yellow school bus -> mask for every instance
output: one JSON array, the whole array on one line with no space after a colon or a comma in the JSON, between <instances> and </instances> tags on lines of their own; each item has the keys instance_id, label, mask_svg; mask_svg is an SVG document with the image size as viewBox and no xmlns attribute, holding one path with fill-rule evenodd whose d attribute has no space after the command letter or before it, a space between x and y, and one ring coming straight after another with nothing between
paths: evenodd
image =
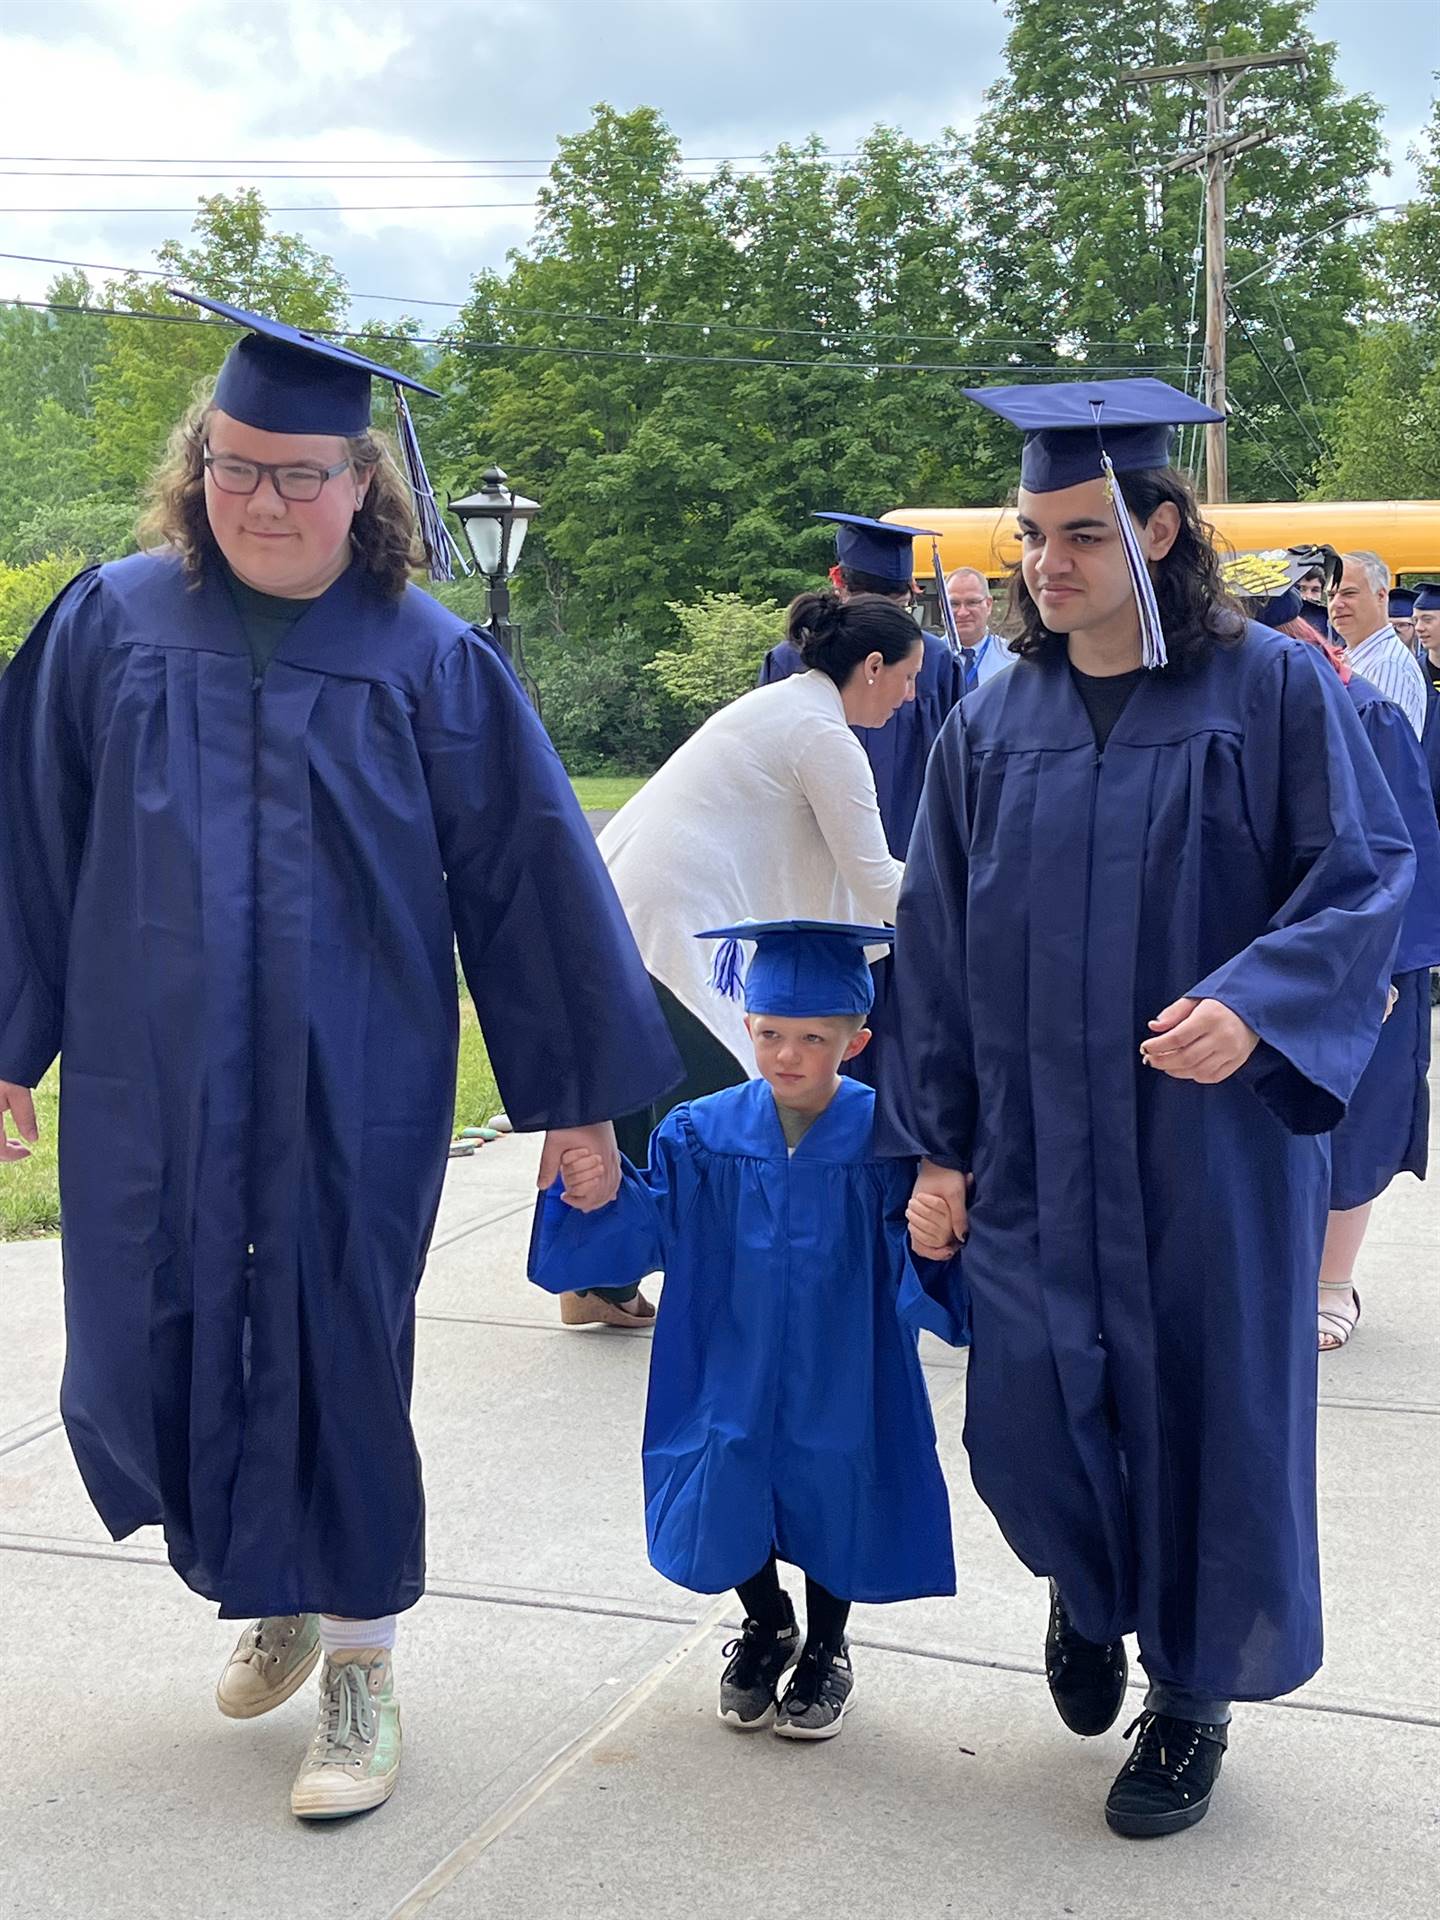
<instances>
[{"instance_id":1,"label":"yellow school bus","mask_svg":"<svg viewBox=\"0 0 1440 1920\"><path fill-rule=\"evenodd\" d=\"M1203 506L1202 513L1222 551L1239 552L1296 545L1328 545L1340 551L1369 550L1378 553L1396 574L1440 574L1440 500L1359 502L1229 503ZM886 520L932 530L938 535L943 568L974 567L993 580L1007 573L1020 554L1014 507L954 508L916 506L895 510L882 516ZM916 542L915 573L923 580L933 569L925 542Z\"/></svg>"}]
</instances>

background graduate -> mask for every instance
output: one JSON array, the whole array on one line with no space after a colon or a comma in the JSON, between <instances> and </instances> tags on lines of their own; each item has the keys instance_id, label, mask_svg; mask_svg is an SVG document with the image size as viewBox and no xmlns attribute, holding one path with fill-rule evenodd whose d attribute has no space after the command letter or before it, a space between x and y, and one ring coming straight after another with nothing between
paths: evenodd
<instances>
[{"instance_id":1,"label":"background graduate","mask_svg":"<svg viewBox=\"0 0 1440 1920\"><path fill-rule=\"evenodd\" d=\"M771 1725L784 1737L812 1740L838 1735L854 1686L844 1629L851 1601L884 1602L955 1591L949 1511L913 1326L926 1323L956 1339L961 1330L936 1312L907 1257L904 1214L911 1170L873 1156L874 1092L836 1070L865 1046L872 985L864 948L889 938L882 927L790 921L720 927L700 938L724 938L716 978L737 985L739 939L757 943L743 993L759 1077L676 1108L656 1130L643 1174L627 1166L618 1202L582 1220L564 1203L587 1199L599 1165L583 1147L564 1155L564 1185L541 1200L532 1252L532 1279L553 1290L583 1275L637 1277L663 1266L666 1276L653 1343L643 1453L650 1561L670 1581L706 1594L736 1587L746 1618L722 1678L719 1717L743 1731ZM806 1574L807 1630L803 1654L791 1602L779 1585L777 1556ZM776 1710L776 1688L799 1654L797 1669Z\"/></svg>"},{"instance_id":2,"label":"background graduate","mask_svg":"<svg viewBox=\"0 0 1440 1920\"><path fill-rule=\"evenodd\" d=\"M917 1248L943 1255L968 1233L963 1265L974 1325L965 1434L976 1486L1021 1560L1053 1583L1046 1669L1060 1716L1077 1733L1101 1733L1120 1712L1131 1631L1150 1680L1136 1746L1106 1801L1109 1826L1126 1835L1170 1834L1204 1816L1225 1747L1232 1700L1272 1698L1302 1685L1322 1659L1315 1507L1315 1283L1329 1200L1328 1143L1374 1050L1415 860L1404 825L1339 679L1311 647L1246 624L1226 595L1188 484L1167 463L1171 423L1215 416L1155 381L983 390L974 396L1026 431L1020 482L1019 661L964 702L934 750L898 910L896 982L901 1044L887 1063L881 1145L925 1156L911 1208Z\"/></svg>"},{"instance_id":3,"label":"background graduate","mask_svg":"<svg viewBox=\"0 0 1440 1920\"><path fill-rule=\"evenodd\" d=\"M567 1146L587 1145L618 1183L611 1117L659 1095L680 1070L616 899L559 761L510 673L464 623L406 580L418 552L409 490L370 426L371 376L401 376L263 318L202 301L250 328L176 432L155 486L154 550L82 573L58 596L0 683L0 1160L25 1151L3 1137L5 1110L25 1140L37 1137L29 1091L63 1051L60 1150L67 1341L61 1412L86 1489L115 1538L159 1523L175 1570L227 1618L254 1616L220 1682L221 1712L253 1718L292 1694L325 1651L318 1729L291 1795L296 1814L328 1818L377 1804L394 1788L401 1748L390 1656L396 1618L424 1591L423 1489L409 1415L415 1295L441 1190L456 1082L456 940L508 1112L519 1129L547 1129L546 1180Z\"/></svg>"}]
</instances>

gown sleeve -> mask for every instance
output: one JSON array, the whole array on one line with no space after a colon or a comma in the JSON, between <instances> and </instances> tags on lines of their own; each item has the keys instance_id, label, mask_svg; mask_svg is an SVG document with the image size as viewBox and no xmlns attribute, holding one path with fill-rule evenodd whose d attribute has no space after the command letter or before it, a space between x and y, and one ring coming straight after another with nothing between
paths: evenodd
<instances>
[{"instance_id":1,"label":"gown sleeve","mask_svg":"<svg viewBox=\"0 0 1440 1920\"><path fill-rule=\"evenodd\" d=\"M614 889L559 758L515 679L484 642L466 635L442 658L417 704L413 725L428 784L461 960L508 1115L518 1131L585 1125L637 1111L658 1100L683 1077L680 1063Z\"/></svg>"},{"instance_id":2,"label":"gown sleeve","mask_svg":"<svg viewBox=\"0 0 1440 1920\"><path fill-rule=\"evenodd\" d=\"M91 803L88 745L85 736L83 682L103 632L98 573L91 568L71 582L44 615L0 678L0 1078L29 1088L38 1084L60 1050L70 928Z\"/></svg>"},{"instance_id":3,"label":"gown sleeve","mask_svg":"<svg viewBox=\"0 0 1440 1920\"><path fill-rule=\"evenodd\" d=\"M932 752L908 855L896 919L896 942L893 966L893 1017L881 1055L876 1124L877 1152L886 1157L924 1157L950 1169L970 1170L977 1116L977 1096L966 975L969 826L967 788L968 753L962 706L952 716ZM936 981L948 982L945 993L935 991Z\"/></svg>"},{"instance_id":4,"label":"gown sleeve","mask_svg":"<svg viewBox=\"0 0 1440 1920\"><path fill-rule=\"evenodd\" d=\"M1262 1041L1239 1073L1286 1128L1297 1134L1328 1132L1339 1122L1377 1042L1402 918L1414 878L1415 860L1406 828L1348 697L1328 665L1295 647L1276 654L1275 674L1257 696L1241 750L1246 803L1262 844L1274 847L1285 896L1262 935L1188 990L1191 998L1215 998L1240 1016Z\"/></svg>"},{"instance_id":5,"label":"gown sleeve","mask_svg":"<svg viewBox=\"0 0 1440 1920\"><path fill-rule=\"evenodd\" d=\"M796 648L789 641L783 641L767 651L762 660L757 680L757 687L784 680L803 670L803 663Z\"/></svg>"},{"instance_id":6,"label":"gown sleeve","mask_svg":"<svg viewBox=\"0 0 1440 1920\"><path fill-rule=\"evenodd\" d=\"M622 1156L622 1182L616 1200L594 1213L581 1213L564 1204L562 1181L557 1180L537 1201L527 1271L532 1282L549 1293L625 1286L665 1267L667 1251L674 1244L699 1182L683 1106L670 1114L652 1136L648 1166L640 1171Z\"/></svg>"},{"instance_id":7,"label":"gown sleeve","mask_svg":"<svg viewBox=\"0 0 1440 1920\"><path fill-rule=\"evenodd\" d=\"M1401 709L1388 700L1370 702L1360 713L1361 724L1403 820L1416 856L1415 882L1404 915L1392 970L1395 976L1440 965L1440 833L1425 755Z\"/></svg>"}]
</instances>

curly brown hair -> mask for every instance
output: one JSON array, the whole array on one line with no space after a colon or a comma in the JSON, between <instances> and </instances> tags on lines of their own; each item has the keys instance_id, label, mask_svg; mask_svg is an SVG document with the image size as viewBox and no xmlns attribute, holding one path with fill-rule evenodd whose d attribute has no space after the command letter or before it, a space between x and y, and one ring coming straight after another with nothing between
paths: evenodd
<instances>
[{"instance_id":1,"label":"curly brown hair","mask_svg":"<svg viewBox=\"0 0 1440 1920\"><path fill-rule=\"evenodd\" d=\"M1168 554L1151 570L1168 653L1168 671L1183 672L1203 659L1214 646L1234 643L1244 632L1244 613L1224 584L1219 557L1188 480L1172 467L1126 473L1122 484L1126 504L1134 518L1145 526L1161 503L1174 504L1179 516L1179 532ZM1046 628L1024 581L1021 561L1010 570L1008 607L1013 651L1025 660L1044 661L1065 656L1068 637Z\"/></svg>"},{"instance_id":2,"label":"curly brown hair","mask_svg":"<svg viewBox=\"0 0 1440 1920\"><path fill-rule=\"evenodd\" d=\"M213 406L213 381L205 381L170 437L164 454L149 478L136 534L142 547L168 546L180 555L192 585L198 585L207 567L221 559L205 507L203 458ZM363 506L354 515L350 537L358 562L377 593L388 600L400 596L413 570L425 565L412 498L390 436L374 429L345 439L346 452L357 473L371 476Z\"/></svg>"}]
</instances>

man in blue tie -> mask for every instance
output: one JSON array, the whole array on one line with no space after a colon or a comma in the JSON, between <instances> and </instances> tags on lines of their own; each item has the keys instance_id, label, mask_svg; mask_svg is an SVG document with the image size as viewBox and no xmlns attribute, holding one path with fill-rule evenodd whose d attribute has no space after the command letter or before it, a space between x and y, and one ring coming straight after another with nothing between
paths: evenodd
<instances>
[{"instance_id":1,"label":"man in blue tie","mask_svg":"<svg viewBox=\"0 0 1440 1920\"><path fill-rule=\"evenodd\" d=\"M1014 659L1005 640L990 629L994 602L987 577L977 569L962 567L952 572L946 579L946 591L962 668L965 693L969 692L1012 664Z\"/></svg>"}]
</instances>

